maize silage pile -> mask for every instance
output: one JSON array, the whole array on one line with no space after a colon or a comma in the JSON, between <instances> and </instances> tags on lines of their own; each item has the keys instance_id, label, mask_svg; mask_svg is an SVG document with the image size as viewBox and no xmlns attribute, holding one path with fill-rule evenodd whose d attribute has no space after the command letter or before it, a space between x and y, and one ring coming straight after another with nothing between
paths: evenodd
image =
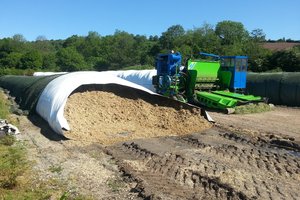
<instances>
[{"instance_id":1,"label":"maize silage pile","mask_svg":"<svg viewBox=\"0 0 300 200\"><path fill-rule=\"evenodd\" d=\"M154 94L153 92L146 88L104 72L75 72L62 75L39 77L9 76L0 77L0 87L10 90L10 94L16 97L17 102L22 105L22 109L28 109L32 112L36 111L41 117L45 119L53 130L59 134L64 134L68 137L75 139L84 140L95 141L107 144L129 139L170 135L179 135L197 132L210 127L210 123L200 116L200 110L192 106Z\"/></svg>"},{"instance_id":2,"label":"maize silage pile","mask_svg":"<svg viewBox=\"0 0 300 200\"><path fill-rule=\"evenodd\" d=\"M63 133L67 137L73 139L99 142L105 144L109 144L126 140L140 138L145 138L172 135L183 135L198 132L211 127L211 124L200 115L200 109L190 107L170 99L158 98L143 92L127 87L112 85L108 85L105 89L77 92L71 95L68 99L64 114L70 126L71 130Z\"/></svg>"}]
</instances>

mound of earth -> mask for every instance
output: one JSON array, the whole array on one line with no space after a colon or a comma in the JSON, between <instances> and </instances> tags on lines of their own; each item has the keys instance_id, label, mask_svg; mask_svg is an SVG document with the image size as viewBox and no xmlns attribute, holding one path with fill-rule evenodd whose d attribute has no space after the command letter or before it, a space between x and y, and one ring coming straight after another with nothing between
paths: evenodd
<instances>
[{"instance_id":1,"label":"mound of earth","mask_svg":"<svg viewBox=\"0 0 300 200\"><path fill-rule=\"evenodd\" d=\"M116 93L104 91L85 91L74 93L69 97L65 109L64 114L70 126L71 130L64 133L66 137L79 140L99 142L105 144L109 144L137 138L146 138L170 135L183 135L198 132L211 127L211 124L204 119L200 114L200 110L196 109L176 108L165 105L161 105L138 98L130 98L130 94L125 97Z\"/></svg>"}]
</instances>

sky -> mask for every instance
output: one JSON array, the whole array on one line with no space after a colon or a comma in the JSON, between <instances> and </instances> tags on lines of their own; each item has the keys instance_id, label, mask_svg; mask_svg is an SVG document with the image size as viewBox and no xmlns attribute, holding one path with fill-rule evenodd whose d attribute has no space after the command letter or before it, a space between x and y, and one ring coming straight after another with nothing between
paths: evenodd
<instances>
[{"instance_id":1,"label":"sky","mask_svg":"<svg viewBox=\"0 0 300 200\"><path fill-rule=\"evenodd\" d=\"M215 25L219 22L226 20L241 22L249 32L258 28L262 29L266 35L266 39L278 39L283 38L296 40L300 40L300 0L217 0L213 1L205 0L0 0L0 38L11 37L16 34L21 34L29 41L33 41L39 36L44 36L48 39L65 39L73 35L86 36L89 31L96 31L102 36L114 34L116 30L125 31L129 33L148 36L153 35L159 36L171 26L179 24L183 26L185 30L188 30L200 27L205 23Z\"/></svg>"}]
</instances>

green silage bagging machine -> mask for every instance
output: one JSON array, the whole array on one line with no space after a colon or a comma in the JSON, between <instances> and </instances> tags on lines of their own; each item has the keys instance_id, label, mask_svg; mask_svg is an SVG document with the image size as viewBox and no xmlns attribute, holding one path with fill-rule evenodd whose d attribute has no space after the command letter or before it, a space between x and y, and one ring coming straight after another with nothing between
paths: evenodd
<instances>
[{"instance_id":1,"label":"green silage bagging machine","mask_svg":"<svg viewBox=\"0 0 300 200\"><path fill-rule=\"evenodd\" d=\"M210 108L223 110L231 114L237 106L253 103L265 101L262 97L244 94L246 86L246 81L248 60L247 56L221 56L205 53L199 53L200 58L193 58L187 59L186 66L182 66L182 54L178 53L163 54L159 54L156 59L156 65L157 75L153 77L152 82L156 89L157 93L182 101L196 105Z\"/></svg>"}]
</instances>

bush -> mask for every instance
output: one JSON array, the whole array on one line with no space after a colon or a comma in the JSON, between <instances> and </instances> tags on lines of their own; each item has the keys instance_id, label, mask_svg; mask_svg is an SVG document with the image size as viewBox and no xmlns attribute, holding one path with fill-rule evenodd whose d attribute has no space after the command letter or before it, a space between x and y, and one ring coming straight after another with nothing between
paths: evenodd
<instances>
[{"instance_id":1,"label":"bush","mask_svg":"<svg viewBox=\"0 0 300 200\"><path fill-rule=\"evenodd\" d=\"M278 68L282 69L283 71L290 72L295 72L300 71L300 57L296 55L296 53L292 51L279 51L272 54L272 55L267 57L265 61L265 64L268 68L270 70Z\"/></svg>"},{"instance_id":2,"label":"bush","mask_svg":"<svg viewBox=\"0 0 300 200\"><path fill-rule=\"evenodd\" d=\"M150 65L140 65L136 66L131 66L123 68L122 70L141 70L154 69L154 67Z\"/></svg>"},{"instance_id":3,"label":"bush","mask_svg":"<svg viewBox=\"0 0 300 200\"><path fill-rule=\"evenodd\" d=\"M24 69L26 70L11 68L0 68L0 76L9 75L25 75L29 76L33 75L34 71L33 69Z\"/></svg>"}]
</instances>

